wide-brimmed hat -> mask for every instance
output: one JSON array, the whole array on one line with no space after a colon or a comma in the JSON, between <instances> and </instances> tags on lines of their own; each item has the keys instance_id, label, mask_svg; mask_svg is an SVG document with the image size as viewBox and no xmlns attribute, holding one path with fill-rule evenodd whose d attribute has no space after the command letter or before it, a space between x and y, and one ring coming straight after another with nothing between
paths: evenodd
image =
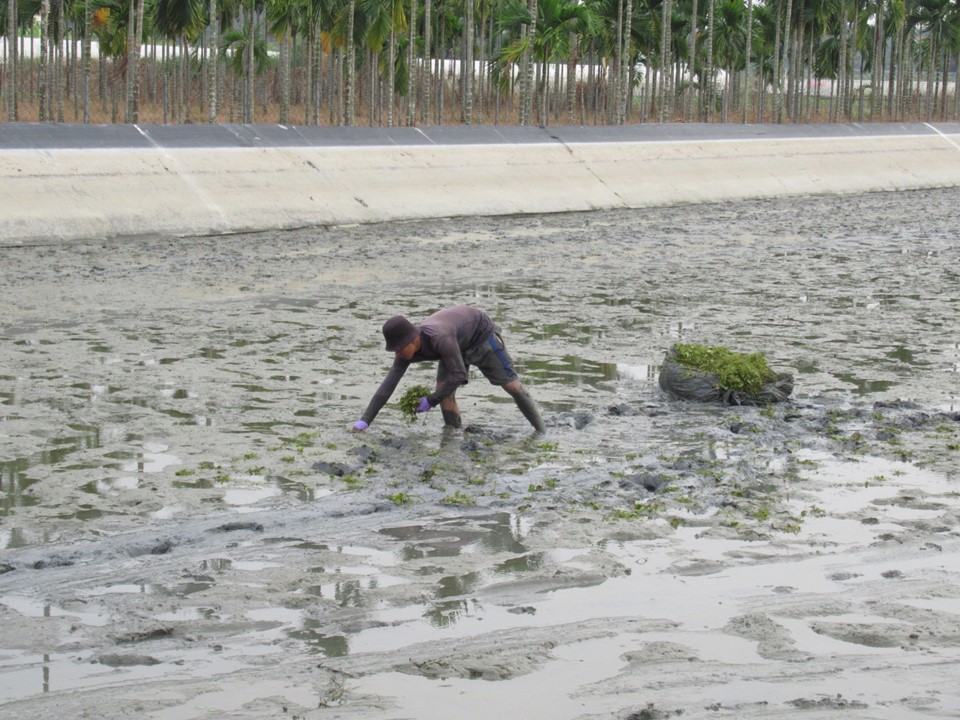
<instances>
[{"instance_id":1,"label":"wide-brimmed hat","mask_svg":"<svg viewBox=\"0 0 960 720\"><path fill-rule=\"evenodd\" d=\"M419 331L416 326L403 316L397 315L387 320L382 327L382 331L386 341L386 350L393 352L401 350L412 342L417 336Z\"/></svg>"}]
</instances>

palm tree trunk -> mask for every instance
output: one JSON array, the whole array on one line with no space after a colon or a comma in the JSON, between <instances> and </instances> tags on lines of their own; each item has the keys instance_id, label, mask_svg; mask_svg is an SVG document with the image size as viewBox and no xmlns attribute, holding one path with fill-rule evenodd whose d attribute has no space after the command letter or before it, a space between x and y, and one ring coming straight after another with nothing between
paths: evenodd
<instances>
[{"instance_id":1,"label":"palm tree trunk","mask_svg":"<svg viewBox=\"0 0 960 720\"><path fill-rule=\"evenodd\" d=\"M610 91L607 96L607 102L605 108L605 119L607 124L617 124L620 94L620 74L622 67L623 37L624 29L624 0L617 0L617 7L616 30L614 40L613 56L611 60L609 69L610 77Z\"/></svg>"},{"instance_id":2,"label":"palm tree trunk","mask_svg":"<svg viewBox=\"0 0 960 720\"><path fill-rule=\"evenodd\" d=\"M245 112L244 122L251 125L254 121L255 113L255 46L256 11L254 4L251 0L248 21L247 47L245 81L246 85Z\"/></svg>"},{"instance_id":3,"label":"palm tree trunk","mask_svg":"<svg viewBox=\"0 0 960 720\"><path fill-rule=\"evenodd\" d=\"M627 114L627 103L630 86L630 74L629 70L631 53L630 45L631 41L633 6L632 0L627 0L623 19L622 44L620 74L620 83L618 103L617 124L624 124Z\"/></svg>"},{"instance_id":4,"label":"palm tree trunk","mask_svg":"<svg viewBox=\"0 0 960 720\"><path fill-rule=\"evenodd\" d=\"M926 97L924 119L927 121L932 121L934 112L932 91L933 93L936 42L937 36L931 34L930 41L930 46L928 63L927 68L926 93Z\"/></svg>"},{"instance_id":5,"label":"palm tree trunk","mask_svg":"<svg viewBox=\"0 0 960 720\"><path fill-rule=\"evenodd\" d=\"M84 0L84 25L82 43L82 57L81 62L82 66L83 124L90 124L90 79L92 47L90 34L91 14L90 0Z\"/></svg>"},{"instance_id":6,"label":"palm tree trunk","mask_svg":"<svg viewBox=\"0 0 960 720\"><path fill-rule=\"evenodd\" d=\"M690 101L688 105L686 116L689 123L700 117L698 107L700 96L693 83L693 79L696 68L697 32L698 24L698 0L692 0L690 27L688 44L690 84Z\"/></svg>"},{"instance_id":7,"label":"palm tree trunk","mask_svg":"<svg viewBox=\"0 0 960 720\"><path fill-rule=\"evenodd\" d=\"M39 110L39 122L44 122L49 119L47 98L48 92L48 57L49 29L49 0L42 0L40 11L40 56L38 82Z\"/></svg>"},{"instance_id":8,"label":"palm tree trunk","mask_svg":"<svg viewBox=\"0 0 960 720\"><path fill-rule=\"evenodd\" d=\"M847 121L852 120L853 116L853 108L854 98L856 91L854 87L855 63L855 59L857 52L857 29L859 25L859 4L854 3L854 12L851 29L851 42L848 43L847 48L848 55L846 64L847 72L846 84L847 86L847 105L845 108L845 114Z\"/></svg>"},{"instance_id":9,"label":"palm tree trunk","mask_svg":"<svg viewBox=\"0 0 960 720\"><path fill-rule=\"evenodd\" d=\"M672 6L671 0L664 0L662 7L659 80L660 86L660 100L658 104L658 121L662 123L667 121L667 96L672 63L671 56L671 28Z\"/></svg>"},{"instance_id":10,"label":"palm tree trunk","mask_svg":"<svg viewBox=\"0 0 960 720\"><path fill-rule=\"evenodd\" d=\"M900 61L900 57L902 38L902 29L898 23L896 27L891 51L890 64L890 72L887 83L887 116L890 121L894 121L899 119L898 102L900 79L900 72L901 68Z\"/></svg>"},{"instance_id":11,"label":"palm tree trunk","mask_svg":"<svg viewBox=\"0 0 960 720\"><path fill-rule=\"evenodd\" d=\"M289 28L285 28L279 42L280 84L280 96L279 123L285 125L289 123L290 109L291 82L290 51L290 32Z\"/></svg>"},{"instance_id":12,"label":"palm tree trunk","mask_svg":"<svg viewBox=\"0 0 960 720\"><path fill-rule=\"evenodd\" d=\"M356 73L355 30L356 0L351 0L348 4L348 20L346 46L346 56L345 107L345 124L352 127L355 123L355 95Z\"/></svg>"},{"instance_id":13,"label":"palm tree trunk","mask_svg":"<svg viewBox=\"0 0 960 720\"><path fill-rule=\"evenodd\" d=\"M191 67L190 63L189 40L183 36L181 49L183 74L182 81L183 115L183 122L187 124L192 123L192 106L191 102L192 96Z\"/></svg>"},{"instance_id":14,"label":"palm tree trunk","mask_svg":"<svg viewBox=\"0 0 960 720\"><path fill-rule=\"evenodd\" d=\"M312 62L312 72L310 80L310 100L309 107L311 120L310 124L317 126L319 122L321 101L323 68L322 64L323 54L323 48L320 39L320 32L319 23L314 22L311 27L311 38L313 47Z\"/></svg>"},{"instance_id":15,"label":"palm tree trunk","mask_svg":"<svg viewBox=\"0 0 960 720\"><path fill-rule=\"evenodd\" d=\"M387 127L394 127L394 99L395 77L396 47L396 37L394 27L391 25L389 40L389 56L387 86Z\"/></svg>"},{"instance_id":16,"label":"palm tree trunk","mask_svg":"<svg viewBox=\"0 0 960 720\"><path fill-rule=\"evenodd\" d=\"M960 53L959 51L954 60L956 69L954 83L954 120L960 119Z\"/></svg>"},{"instance_id":17,"label":"palm tree trunk","mask_svg":"<svg viewBox=\"0 0 960 720\"><path fill-rule=\"evenodd\" d=\"M139 113L140 109L141 79L140 58L145 12L145 4L144 0L138 0L134 41L133 70L132 122L137 123L140 121Z\"/></svg>"},{"instance_id":18,"label":"palm tree trunk","mask_svg":"<svg viewBox=\"0 0 960 720\"><path fill-rule=\"evenodd\" d=\"M805 95L804 88L805 68L806 64L804 50L806 24L801 22L798 29L796 38L794 42L793 74L791 118L794 123L799 122L802 114L802 102Z\"/></svg>"},{"instance_id":19,"label":"palm tree trunk","mask_svg":"<svg viewBox=\"0 0 960 720\"><path fill-rule=\"evenodd\" d=\"M840 38L839 61L839 66L836 72L836 82L835 80L837 94L836 103L836 109L830 121L836 121L838 116L842 118L844 110L846 106L845 99L846 85L845 81L846 77L846 63L848 35L846 17L846 8L844 4L841 4L841 12L839 28Z\"/></svg>"},{"instance_id":20,"label":"palm tree trunk","mask_svg":"<svg viewBox=\"0 0 960 720\"><path fill-rule=\"evenodd\" d=\"M417 28L416 18L417 14L417 0L410 0L410 15L408 19L407 71L407 104L405 118L405 125L412 128L416 123L415 117L416 107L416 86L415 49L417 36L416 32Z\"/></svg>"},{"instance_id":21,"label":"palm tree trunk","mask_svg":"<svg viewBox=\"0 0 960 720\"><path fill-rule=\"evenodd\" d=\"M438 61L437 75L439 80L437 90L437 124L442 124L444 116L445 84L445 74L442 56ZM444 52L446 48L446 23L440 23L440 44L441 52Z\"/></svg>"},{"instance_id":22,"label":"palm tree trunk","mask_svg":"<svg viewBox=\"0 0 960 720\"><path fill-rule=\"evenodd\" d=\"M569 124L575 124L576 120L576 110L577 80L576 75L579 58L579 39L576 33L571 32L569 41L570 49L567 60L566 102L568 119Z\"/></svg>"},{"instance_id":23,"label":"palm tree trunk","mask_svg":"<svg viewBox=\"0 0 960 720\"><path fill-rule=\"evenodd\" d=\"M54 70L57 114L56 112L57 122L64 123L64 102L66 67L64 60L64 45L65 41L64 34L65 27L64 22L64 0L59 0L57 7L57 35L58 41L54 49Z\"/></svg>"},{"instance_id":24,"label":"palm tree trunk","mask_svg":"<svg viewBox=\"0 0 960 720\"><path fill-rule=\"evenodd\" d=\"M486 105L488 101L489 91L488 79L489 75L489 67L487 62L488 52L488 22L491 35L494 31L492 15L486 18L482 13L480 19L477 24L480 29L480 37L477 43L479 56L475 58L479 73L475 83L474 114L478 116L481 123L486 119Z\"/></svg>"},{"instance_id":25,"label":"palm tree trunk","mask_svg":"<svg viewBox=\"0 0 960 720\"><path fill-rule=\"evenodd\" d=\"M5 70L5 77L6 105L8 121L13 122L17 120L17 92L18 78L17 27L16 23L17 13L17 0L7 0L7 58Z\"/></svg>"},{"instance_id":26,"label":"palm tree trunk","mask_svg":"<svg viewBox=\"0 0 960 720\"><path fill-rule=\"evenodd\" d=\"M217 123L218 111L218 73L217 69L219 54L219 21L216 0L209 0L210 34L210 47L208 55L208 122L213 124Z\"/></svg>"},{"instance_id":27,"label":"palm tree trunk","mask_svg":"<svg viewBox=\"0 0 960 720\"><path fill-rule=\"evenodd\" d=\"M705 96L706 100L705 117L707 122L712 121L715 108L714 92L715 87L714 47L715 23L715 0L708 0L708 19L707 58L705 76Z\"/></svg>"},{"instance_id":28,"label":"palm tree trunk","mask_svg":"<svg viewBox=\"0 0 960 720\"><path fill-rule=\"evenodd\" d=\"M474 4L473 0L465 0L466 8L464 35L465 50L464 55L464 86L462 116L462 121L469 126L473 119L473 95L474 73Z\"/></svg>"},{"instance_id":29,"label":"palm tree trunk","mask_svg":"<svg viewBox=\"0 0 960 720\"><path fill-rule=\"evenodd\" d=\"M423 104L421 117L425 123L431 122L432 77L431 70L432 61L431 54L431 26L432 0L425 0L424 5L424 39L423 72L424 77L422 86Z\"/></svg>"},{"instance_id":30,"label":"palm tree trunk","mask_svg":"<svg viewBox=\"0 0 960 720\"><path fill-rule=\"evenodd\" d=\"M135 58L134 60L136 21L136 0L127 0L127 30L125 96L125 107L124 122L133 123L133 91Z\"/></svg>"},{"instance_id":31,"label":"palm tree trunk","mask_svg":"<svg viewBox=\"0 0 960 720\"><path fill-rule=\"evenodd\" d=\"M871 79L871 101L870 105L871 121L879 121L882 93L882 74L883 30L883 0L877 0L874 27L874 42Z\"/></svg>"},{"instance_id":32,"label":"palm tree trunk","mask_svg":"<svg viewBox=\"0 0 960 720\"><path fill-rule=\"evenodd\" d=\"M944 122L947 118L948 93L947 95L949 80L949 68L950 56L949 58L947 43L943 43L943 54L942 69L941 86L942 90L941 95L941 108L940 119Z\"/></svg>"},{"instance_id":33,"label":"palm tree trunk","mask_svg":"<svg viewBox=\"0 0 960 720\"><path fill-rule=\"evenodd\" d=\"M782 68L787 72L786 91L783 93L782 102L777 108L778 115L777 122L783 122L784 116L789 117L790 91L790 83L792 72L790 41L790 32L792 20L792 0L787 0L787 4L783 24L783 47ZM779 86L781 79L778 77L776 81Z\"/></svg>"},{"instance_id":34,"label":"palm tree trunk","mask_svg":"<svg viewBox=\"0 0 960 720\"><path fill-rule=\"evenodd\" d=\"M524 78L521 87L521 98L520 125L529 125L532 121L534 96L534 49L536 33L537 13L538 13L537 0L528 0L528 6L531 20L526 29L528 46L524 54Z\"/></svg>"},{"instance_id":35,"label":"palm tree trunk","mask_svg":"<svg viewBox=\"0 0 960 720\"><path fill-rule=\"evenodd\" d=\"M746 39L745 58L743 95L742 122L745 125L748 121L748 114L749 110L751 82L750 75L752 47L753 23L753 0L747 0L747 18Z\"/></svg>"}]
</instances>

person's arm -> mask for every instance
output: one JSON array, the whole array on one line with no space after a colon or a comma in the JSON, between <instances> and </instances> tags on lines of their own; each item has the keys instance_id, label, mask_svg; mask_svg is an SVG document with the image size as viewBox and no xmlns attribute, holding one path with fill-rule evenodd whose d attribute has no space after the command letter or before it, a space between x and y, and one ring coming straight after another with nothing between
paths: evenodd
<instances>
[{"instance_id":1,"label":"person's arm","mask_svg":"<svg viewBox=\"0 0 960 720\"><path fill-rule=\"evenodd\" d=\"M410 362L399 359L394 360L390 370L371 399L359 422L353 428L358 429L366 429L357 427L360 421L369 426L392 395L409 366Z\"/></svg>"}]
</instances>

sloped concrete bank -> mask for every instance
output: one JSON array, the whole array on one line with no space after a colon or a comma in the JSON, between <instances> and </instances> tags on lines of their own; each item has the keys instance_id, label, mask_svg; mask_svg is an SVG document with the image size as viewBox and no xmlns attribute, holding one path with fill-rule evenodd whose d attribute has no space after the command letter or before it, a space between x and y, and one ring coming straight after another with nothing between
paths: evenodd
<instances>
[{"instance_id":1,"label":"sloped concrete bank","mask_svg":"<svg viewBox=\"0 0 960 720\"><path fill-rule=\"evenodd\" d=\"M617 128L306 128L275 126L82 126L0 125L0 242L10 245L143 235L194 235L437 217L504 215L644 207L740 199L960 186L960 123L786 126L646 125Z\"/></svg>"}]
</instances>

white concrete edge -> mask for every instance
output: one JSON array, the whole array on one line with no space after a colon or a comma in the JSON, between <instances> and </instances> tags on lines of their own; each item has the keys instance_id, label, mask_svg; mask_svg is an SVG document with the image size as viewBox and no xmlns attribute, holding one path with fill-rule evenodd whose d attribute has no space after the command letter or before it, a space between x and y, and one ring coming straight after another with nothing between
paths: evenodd
<instances>
[{"instance_id":1,"label":"white concrete edge","mask_svg":"<svg viewBox=\"0 0 960 720\"><path fill-rule=\"evenodd\" d=\"M960 137L933 129L928 133L811 137L603 142L327 146L250 148L0 149L0 244L8 246L144 235L194 235L454 216L543 213L643 207L808 194L831 194L960 186Z\"/></svg>"}]
</instances>

